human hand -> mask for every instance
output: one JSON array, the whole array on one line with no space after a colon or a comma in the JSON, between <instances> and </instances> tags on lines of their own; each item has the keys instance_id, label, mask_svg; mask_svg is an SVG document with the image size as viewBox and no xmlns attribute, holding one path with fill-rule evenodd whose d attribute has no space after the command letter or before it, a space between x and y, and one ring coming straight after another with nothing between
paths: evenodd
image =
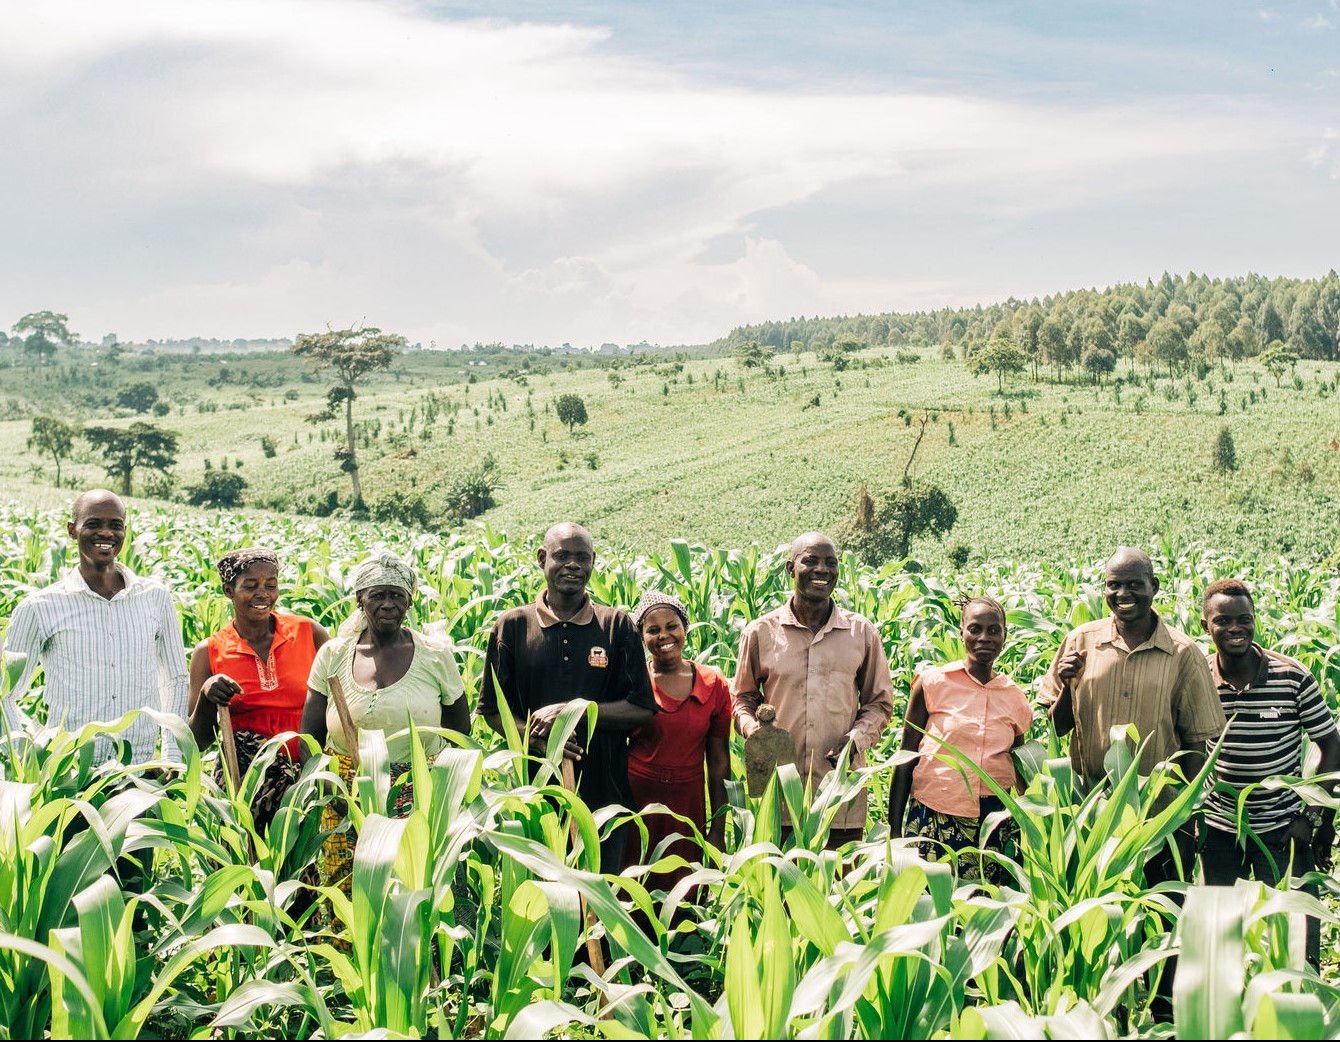
<instances>
[{"instance_id":1,"label":"human hand","mask_svg":"<svg viewBox=\"0 0 1340 1042\"><path fill-rule=\"evenodd\" d=\"M211 676L201 685L200 694L202 700L216 706L228 706L233 698L242 692L240 685L228 675L220 673Z\"/></svg>"},{"instance_id":2,"label":"human hand","mask_svg":"<svg viewBox=\"0 0 1340 1042\"><path fill-rule=\"evenodd\" d=\"M1317 870L1325 872L1331 870L1334 860L1334 848L1336 836L1336 831L1333 816L1315 830L1311 838L1314 863Z\"/></svg>"},{"instance_id":3,"label":"human hand","mask_svg":"<svg viewBox=\"0 0 1340 1042\"><path fill-rule=\"evenodd\" d=\"M1077 648L1063 654L1058 663L1057 675L1060 680L1068 683L1081 674L1085 664L1086 652Z\"/></svg>"},{"instance_id":4,"label":"human hand","mask_svg":"<svg viewBox=\"0 0 1340 1042\"><path fill-rule=\"evenodd\" d=\"M548 741L556 719L568 703L557 703L542 707L531 714L528 734L529 744L532 751L540 755L546 755L548 747ZM568 738L563 751L564 758L581 760L585 749L576 739L575 734Z\"/></svg>"}]
</instances>

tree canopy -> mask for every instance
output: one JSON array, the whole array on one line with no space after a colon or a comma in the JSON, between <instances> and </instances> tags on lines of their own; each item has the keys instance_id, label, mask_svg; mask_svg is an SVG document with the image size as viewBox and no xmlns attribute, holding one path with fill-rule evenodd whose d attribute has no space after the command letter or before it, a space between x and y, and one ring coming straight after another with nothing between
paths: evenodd
<instances>
[{"instance_id":1,"label":"tree canopy","mask_svg":"<svg viewBox=\"0 0 1340 1042\"><path fill-rule=\"evenodd\" d=\"M88 427L81 433L91 446L102 453L107 475L117 482L120 493L127 496L132 493L132 478L136 470L149 469L166 475L176 462L178 439L176 432L165 430L147 422L137 421L126 428Z\"/></svg>"},{"instance_id":2,"label":"tree canopy","mask_svg":"<svg viewBox=\"0 0 1340 1042\"><path fill-rule=\"evenodd\" d=\"M308 417L309 421L320 422L334 418L343 404L345 417L345 445L335 453L343 468L351 477L354 509L365 509L357 457L352 403L357 396L356 384L370 374L388 369L407 344L403 335L384 333L376 327L361 327L298 335L293 343L292 353L306 359L318 371L334 369L340 383L328 391L326 411Z\"/></svg>"}]
</instances>

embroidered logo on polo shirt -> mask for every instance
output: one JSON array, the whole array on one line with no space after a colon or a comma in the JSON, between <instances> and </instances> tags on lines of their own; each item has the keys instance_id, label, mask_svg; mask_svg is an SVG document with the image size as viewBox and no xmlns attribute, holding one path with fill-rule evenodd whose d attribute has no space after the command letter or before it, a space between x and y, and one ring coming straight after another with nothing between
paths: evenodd
<instances>
[{"instance_id":1,"label":"embroidered logo on polo shirt","mask_svg":"<svg viewBox=\"0 0 1340 1042\"><path fill-rule=\"evenodd\" d=\"M608 655L605 649L599 646L591 648L588 657L588 664L593 667L604 668L608 668Z\"/></svg>"}]
</instances>

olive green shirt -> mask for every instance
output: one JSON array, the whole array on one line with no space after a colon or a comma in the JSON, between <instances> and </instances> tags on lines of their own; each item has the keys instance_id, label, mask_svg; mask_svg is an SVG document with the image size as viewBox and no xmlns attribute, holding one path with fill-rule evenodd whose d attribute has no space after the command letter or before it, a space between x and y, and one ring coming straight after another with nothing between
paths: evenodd
<instances>
[{"instance_id":1,"label":"olive green shirt","mask_svg":"<svg viewBox=\"0 0 1340 1042\"><path fill-rule=\"evenodd\" d=\"M1168 626L1158 617L1152 637L1131 651L1116 632L1115 620L1109 617L1083 625L1067 636L1043 680L1037 701L1048 708L1059 700L1066 685L1055 675L1060 661L1071 649L1087 652L1082 672L1070 681L1075 728L1070 745L1073 768L1087 780L1104 775L1104 757L1110 745L1110 728L1134 723L1143 744L1139 773L1149 774L1155 765L1184 749L1203 750L1205 742L1219 738L1226 725L1222 704L1202 650L1185 634Z\"/></svg>"}]
</instances>

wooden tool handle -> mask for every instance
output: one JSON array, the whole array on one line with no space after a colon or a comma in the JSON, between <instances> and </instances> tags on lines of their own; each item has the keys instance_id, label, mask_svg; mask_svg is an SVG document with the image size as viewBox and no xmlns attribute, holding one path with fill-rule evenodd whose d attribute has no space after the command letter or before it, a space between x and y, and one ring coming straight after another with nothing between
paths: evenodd
<instances>
[{"instance_id":1,"label":"wooden tool handle","mask_svg":"<svg viewBox=\"0 0 1340 1042\"><path fill-rule=\"evenodd\" d=\"M597 975L603 978L608 970L601 942L591 934L591 930L598 920L594 912L587 904L585 897L579 895L579 902L584 914L584 918L587 928L586 947L590 965ZM563 788L576 794L576 784L574 760L565 756L562 760L561 776ZM576 843L579 833L578 828L574 817L570 815L569 829L571 840Z\"/></svg>"},{"instance_id":2,"label":"wooden tool handle","mask_svg":"<svg viewBox=\"0 0 1340 1042\"><path fill-rule=\"evenodd\" d=\"M331 698L334 702L341 724L345 740L346 748L355 768L359 767L358 732L355 726L338 676L332 675L328 679Z\"/></svg>"},{"instance_id":3,"label":"wooden tool handle","mask_svg":"<svg viewBox=\"0 0 1340 1042\"><path fill-rule=\"evenodd\" d=\"M219 705L217 711L221 751L223 756L227 775L231 783L233 794L240 789L241 776L230 709L227 705Z\"/></svg>"}]
</instances>

